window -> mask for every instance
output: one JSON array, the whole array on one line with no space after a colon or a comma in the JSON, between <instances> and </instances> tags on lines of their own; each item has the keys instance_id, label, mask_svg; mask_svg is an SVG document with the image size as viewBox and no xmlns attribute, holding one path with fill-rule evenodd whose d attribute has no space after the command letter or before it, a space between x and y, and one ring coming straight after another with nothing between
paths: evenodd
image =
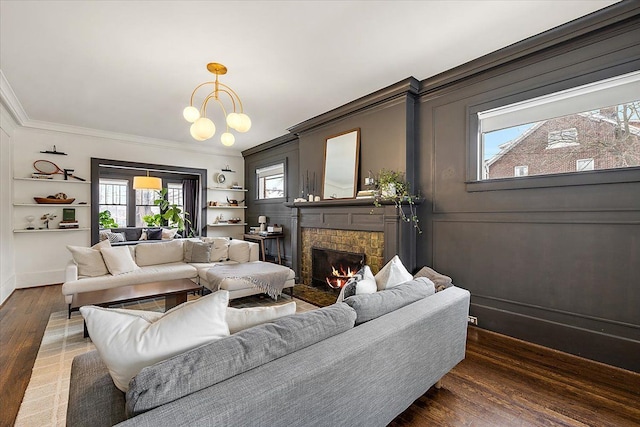
<instances>
[{"instance_id":1,"label":"window","mask_svg":"<svg viewBox=\"0 0 640 427\"><path fill-rule=\"evenodd\" d=\"M127 223L127 195L128 181L124 180L104 179L99 179L99 213L108 210L112 217L119 227L126 227Z\"/></svg>"},{"instance_id":2,"label":"window","mask_svg":"<svg viewBox=\"0 0 640 427\"><path fill-rule=\"evenodd\" d=\"M479 128L479 157L478 180L578 172L592 170L624 168L640 166L640 71L513 104L477 113Z\"/></svg>"},{"instance_id":3,"label":"window","mask_svg":"<svg viewBox=\"0 0 640 427\"><path fill-rule=\"evenodd\" d=\"M167 183L167 198L169 205L175 205L182 210L184 210L183 206L184 204L182 184L180 183Z\"/></svg>"},{"instance_id":4,"label":"window","mask_svg":"<svg viewBox=\"0 0 640 427\"><path fill-rule=\"evenodd\" d=\"M284 185L285 181L284 172L284 163L280 163L275 165L260 168L256 169L257 185L258 190L257 195L258 199L262 199L281 198L285 197L285 192Z\"/></svg>"},{"instance_id":5,"label":"window","mask_svg":"<svg viewBox=\"0 0 640 427\"><path fill-rule=\"evenodd\" d=\"M147 222L143 219L145 216L159 214L160 212L160 207L153 202L158 198L160 194L158 191L154 190L142 189L144 190L135 190L135 197L136 201L135 206L135 227L141 227L146 226ZM160 222L154 225L161 225Z\"/></svg>"},{"instance_id":6,"label":"window","mask_svg":"<svg viewBox=\"0 0 640 427\"><path fill-rule=\"evenodd\" d=\"M588 159L578 159L576 162L576 171L585 171L594 170L594 160L595 159L592 158Z\"/></svg>"}]
</instances>

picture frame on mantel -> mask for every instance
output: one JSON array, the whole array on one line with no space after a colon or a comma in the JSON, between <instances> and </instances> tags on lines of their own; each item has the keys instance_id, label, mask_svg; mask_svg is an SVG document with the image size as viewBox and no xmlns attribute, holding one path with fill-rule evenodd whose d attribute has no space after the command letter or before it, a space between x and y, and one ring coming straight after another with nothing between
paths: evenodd
<instances>
[{"instance_id":1,"label":"picture frame on mantel","mask_svg":"<svg viewBox=\"0 0 640 427\"><path fill-rule=\"evenodd\" d=\"M322 189L322 200L347 199L352 199L356 197L358 178L359 155L360 141L360 128L355 128L327 138L325 142Z\"/></svg>"}]
</instances>

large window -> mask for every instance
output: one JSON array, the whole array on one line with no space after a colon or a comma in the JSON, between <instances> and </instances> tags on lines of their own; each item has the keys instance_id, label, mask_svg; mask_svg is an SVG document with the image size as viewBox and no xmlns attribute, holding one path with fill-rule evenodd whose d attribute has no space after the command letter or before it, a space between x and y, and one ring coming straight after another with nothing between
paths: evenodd
<instances>
[{"instance_id":1,"label":"large window","mask_svg":"<svg viewBox=\"0 0 640 427\"><path fill-rule=\"evenodd\" d=\"M110 215L120 227L125 227L127 224L127 200L128 180L100 179L99 186L99 212L109 211Z\"/></svg>"},{"instance_id":2,"label":"large window","mask_svg":"<svg viewBox=\"0 0 640 427\"><path fill-rule=\"evenodd\" d=\"M630 74L478 113L480 142L479 149L480 155L479 180L579 172L640 166L640 71Z\"/></svg>"},{"instance_id":3,"label":"large window","mask_svg":"<svg viewBox=\"0 0 640 427\"><path fill-rule=\"evenodd\" d=\"M160 195L160 191L144 189L142 190L135 190L135 216L136 220L135 227L142 227L147 225L144 219L145 216L160 214L160 206L155 205L155 201Z\"/></svg>"},{"instance_id":4,"label":"large window","mask_svg":"<svg viewBox=\"0 0 640 427\"><path fill-rule=\"evenodd\" d=\"M262 199L281 198L285 197L285 192L284 185L285 181L284 170L284 164L280 163L275 165L260 168L256 169L257 185L258 191L257 193L258 199Z\"/></svg>"}]
</instances>

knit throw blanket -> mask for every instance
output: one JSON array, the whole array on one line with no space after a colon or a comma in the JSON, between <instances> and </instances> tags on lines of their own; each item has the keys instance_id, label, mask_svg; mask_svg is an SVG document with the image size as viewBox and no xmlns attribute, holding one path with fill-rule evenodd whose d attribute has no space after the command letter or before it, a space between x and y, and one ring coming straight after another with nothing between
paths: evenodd
<instances>
[{"instance_id":1,"label":"knit throw blanket","mask_svg":"<svg viewBox=\"0 0 640 427\"><path fill-rule=\"evenodd\" d=\"M289 274L289 268L276 264L264 262L250 262L248 263L232 264L216 265L208 270L206 274L207 280L211 286L213 291L218 290L222 281L226 279L230 279L243 281L264 292L274 299L277 299L281 294Z\"/></svg>"}]
</instances>

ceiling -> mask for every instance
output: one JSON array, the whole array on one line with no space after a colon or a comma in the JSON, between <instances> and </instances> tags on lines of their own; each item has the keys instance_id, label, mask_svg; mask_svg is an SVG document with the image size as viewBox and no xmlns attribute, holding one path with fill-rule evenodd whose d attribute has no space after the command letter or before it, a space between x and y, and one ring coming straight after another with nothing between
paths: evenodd
<instances>
[{"instance_id":1,"label":"ceiling","mask_svg":"<svg viewBox=\"0 0 640 427\"><path fill-rule=\"evenodd\" d=\"M0 67L22 108L22 124L46 127L46 122L186 144L197 144L223 148L219 141L220 129L209 141L197 142L190 137L188 123L181 117L193 89L213 76L205 69L208 62L223 62L230 71L220 79L239 94L253 123L250 132L236 135L236 144L228 149L230 155L288 133L287 128L413 75L419 81L617 2L608 0L502 1L68 1L0 1ZM208 115L219 129L224 125L219 110L211 106Z\"/></svg>"}]
</instances>

